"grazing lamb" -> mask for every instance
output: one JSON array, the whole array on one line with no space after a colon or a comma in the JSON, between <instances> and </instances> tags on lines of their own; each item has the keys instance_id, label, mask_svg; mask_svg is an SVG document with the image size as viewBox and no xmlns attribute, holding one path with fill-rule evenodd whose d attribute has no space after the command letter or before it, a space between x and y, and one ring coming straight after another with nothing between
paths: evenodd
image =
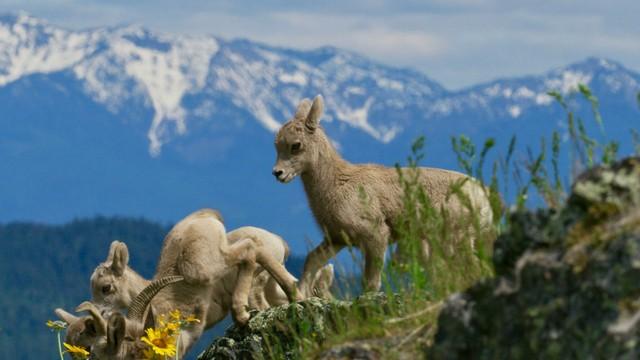
<instances>
[{"instance_id":1,"label":"grazing lamb","mask_svg":"<svg viewBox=\"0 0 640 360\"><path fill-rule=\"evenodd\" d=\"M247 310L249 294L253 278L259 266L267 270L282 288L290 301L301 300L295 286L296 280L278 260L268 244L253 236L241 239L228 245L224 226L217 213L207 208L191 214L176 224L165 238L156 274L153 281L132 300L128 308L126 320L119 312L114 312L107 321L106 337L100 337L92 347L94 356L99 359L134 359L144 346L139 340L144 334L144 330L155 322L154 314L166 314L176 309L185 314L192 314L201 322L192 324L180 333L179 344L179 356L183 355L198 339L204 330L214 325L224 318L231 308L234 319L240 323L245 323L249 317ZM230 300L222 300L230 297L223 281L231 274L236 274L236 281L230 286L233 290ZM125 257L114 256L119 264L126 264Z\"/></svg>"},{"instance_id":2,"label":"grazing lamb","mask_svg":"<svg viewBox=\"0 0 640 360\"><path fill-rule=\"evenodd\" d=\"M106 330L107 324L105 319L110 314L106 311L102 311L96 306L89 302L84 302L76 308L76 312L80 312L85 311L89 312L90 316L84 316L80 317L72 314L60 308L55 309L55 313L59 319L65 321L68 325L66 331L65 341L66 343L82 347L89 350L96 342L101 337L106 336Z\"/></svg>"},{"instance_id":3,"label":"grazing lamb","mask_svg":"<svg viewBox=\"0 0 640 360\"><path fill-rule=\"evenodd\" d=\"M128 266L129 254L126 244L117 240L112 243L106 260L97 266L91 276L90 284L93 302L101 306L106 306L118 310L124 310L130 306L131 302L150 282ZM258 272L254 277L249 298L249 309L263 310L269 307L287 303L288 299L273 277L263 269L259 267ZM290 253L286 243L281 237L266 230L255 227L245 226L227 233L227 239L230 245L240 240L253 237L260 240L263 244L267 244L273 255L282 265ZM316 278L313 283L316 294L326 297L330 297L330 289L333 279L333 267L326 267ZM214 301L225 304L229 303L232 294L226 289L232 289L237 277L237 273L232 272L225 276L220 284L227 295Z\"/></svg>"},{"instance_id":4,"label":"grazing lamb","mask_svg":"<svg viewBox=\"0 0 640 360\"><path fill-rule=\"evenodd\" d=\"M118 310L125 310L142 289L149 285L150 281L144 278L128 266L129 254L126 244L117 240L112 242L108 255L105 261L98 265L91 276L90 282L93 302L105 306L109 306ZM254 227L242 227L227 233L227 239L230 245L241 239L252 237L258 238L263 244L267 244L278 261L283 264L289 252L286 242L278 236L265 230ZM254 279L249 299L249 308L263 310L271 305L285 303L287 297L281 298L284 293L280 292L270 301L266 298L274 292L265 294L265 288L269 283L269 286L278 286L274 279L261 269ZM236 281L237 273L229 273L223 280L226 289L233 289L232 284ZM215 299L220 302L224 299Z\"/></svg>"},{"instance_id":5,"label":"grazing lamb","mask_svg":"<svg viewBox=\"0 0 640 360\"><path fill-rule=\"evenodd\" d=\"M299 288L304 294L308 293L310 281L319 268L349 243L363 252L365 262L364 285L366 291L377 291L380 286L385 253L389 244L397 239L394 227L402 211L403 189L396 169L372 164L352 164L341 158L332 145L319 123L324 108L322 96L318 95L313 102L305 98L299 105L293 118L281 127L274 140L278 158L272 172L278 181L286 183L300 175L312 211L317 222L324 232L325 240L307 255ZM491 226L492 213L484 188L474 180L461 173L435 168L419 168L419 178L432 203L436 208L445 207L452 215L462 215L466 210L456 196L449 196L451 184L464 182L462 189L472 203L474 211L480 217L482 226ZM428 258L428 243L423 241L423 255ZM363 193L367 202L365 209L362 199ZM405 175L411 171L404 167Z\"/></svg>"}]
</instances>

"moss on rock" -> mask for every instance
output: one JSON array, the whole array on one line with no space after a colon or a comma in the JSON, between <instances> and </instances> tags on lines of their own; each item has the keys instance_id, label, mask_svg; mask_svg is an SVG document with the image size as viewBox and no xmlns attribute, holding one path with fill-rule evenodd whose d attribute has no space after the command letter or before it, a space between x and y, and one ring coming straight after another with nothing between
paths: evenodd
<instances>
[{"instance_id":1,"label":"moss on rock","mask_svg":"<svg viewBox=\"0 0 640 360\"><path fill-rule=\"evenodd\" d=\"M199 360L220 359L256 359L269 358L266 354L272 354L275 358L290 359L297 358L301 337L308 337L314 341L321 342L335 321L335 317L345 312L349 306L349 302L311 298L304 301L284 305L259 312L255 311L251 312L252 317L245 326L232 325L225 333L225 335L215 340L198 358Z\"/></svg>"},{"instance_id":2,"label":"moss on rock","mask_svg":"<svg viewBox=\"0 0 640 360\"><path fill-rule=\"evenodd\" d=\"M553 359L584 358L640 358L640 159L636 157L591 170L579 177L565 207L557 211L546 210L512 214L509 231L499 237L495 244L494 261L497 278L484 281L449 299L438 319L438 331L433 345L426 351L428 359L494 359L499 358L522 359L538 358Z\"/></svg>"}]
</instances>

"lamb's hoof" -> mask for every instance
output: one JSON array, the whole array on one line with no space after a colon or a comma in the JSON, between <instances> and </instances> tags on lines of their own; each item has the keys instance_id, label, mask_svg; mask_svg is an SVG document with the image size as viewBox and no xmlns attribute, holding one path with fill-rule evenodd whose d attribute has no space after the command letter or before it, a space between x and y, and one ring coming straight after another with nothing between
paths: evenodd
<instances>
[{"instance_id":1,"label":"lamb's hoof","mask_svg":"<svg viewBox=\"0 0 640 360\"><path fill-rule=\"evenodd\" d=\"M247 312L245 311L241 313L234 316L235 322L240 325L243 326L247 324L250 318L250 314Z\"/></svg>"},{"instance_id":2,"label":"lamb's hoof","mask_svg":"<svg viewBox=\"0 0 640 360\"><path fill-rule=\"evenodd\" d=\"M296 283L294 287L292 292L288 298L290 302L297 302L302 301L308 297L304 295L305 293L304 289L299 288Z\"/></svg>"}]
</instances>

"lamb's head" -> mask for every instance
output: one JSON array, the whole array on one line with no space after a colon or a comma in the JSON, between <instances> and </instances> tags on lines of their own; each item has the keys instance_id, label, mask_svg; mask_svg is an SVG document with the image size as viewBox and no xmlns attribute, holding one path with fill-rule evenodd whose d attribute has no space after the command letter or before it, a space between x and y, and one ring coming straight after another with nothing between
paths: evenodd
<instances>
[{"instance_id":1,"label":"lamb's head","mask_svg":"<svg viewBox=\"0 0 640 360\"><path fill-rule=\"evenodd\" d=\"M144 289L140 293L132 302L128 309L126 317L119 312L115 312L111 314L106 322L106 326L105 335L99 338L92 347L92 359L107 360L130 360L144 358L143 353L148 347L141 339L145 334L145 329L155 328L155 318L151 304L151 299L161 290L168 285L185 280L180 276L169 276L153 281Z\"/></svg>"},{"instance_id":2,"label":"lamb's head","mask_svg":"<svg viewBox=\"0 0 640 360\"><path fill-rule=\"evenodd\" d=\"M65 342L69 344L82 347L90 351L96 342L102 337L106 335L107 324L103 317L106 313L99 309L93 304L89 302L84 302L76 308L77 312L88 311L91 316L85 316L79 317L59 308L54 310L57 316L68 324L66 332Z\"/></svg>"},{"instance_id":3,"label":"lamb's head","mask_svg":"<svg viewBox=\"0 0 640 360\"><path fill-rule=\"evenodd\" d=\"M115 312L108 317L106 328L106 334L98 339L92 348L91 353L91 359L108 360L129 360L145 358L143 354L144 350L144 346L140 339L144 334L143 328L136 323L128 321L120 312Z\"/></svg>"},{"instance_id":4,"label":"lamb's head","mask_svg":"<svg viewBox=\"0 0 640 360\"><path fill-rule=\"evenodd\" d=\"M135 294L140 289L133 289L133 271L128 268L129 254L126 244L116 240L111 243L109 253L106 260L97 266L90 278L92 299L95 303L109 305L121 309L128 307L132 300L132 294Z\"/></svg>"},{"instance_id":5,"label":"lamb's head","mask_svg":"<svg viewBox=\"0 0 640 360\"><path fill-rule=\"evenodd\" d=\"M323 112L324 104L322 96L318 95L312 102L308 99L303 99L300 103L293 118L283 125L276 136L275 144L277 155L277 160L273 170L273 174L278 181L285 183L289 182L298 175L303 173L316 163L320 150L320 144L325 140L323 135L319 129L319 122Z\"/></svg>"}]
</instances>

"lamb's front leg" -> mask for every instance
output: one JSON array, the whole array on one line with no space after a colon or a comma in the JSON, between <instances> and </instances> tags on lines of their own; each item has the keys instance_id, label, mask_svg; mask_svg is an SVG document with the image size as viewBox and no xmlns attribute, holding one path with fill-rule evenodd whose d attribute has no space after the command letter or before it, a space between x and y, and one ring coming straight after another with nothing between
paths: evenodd
<instances>
[{"instance_id":1,"label":"lamb's front leg","mask_svg":"<svg viewBox=\"0 0 640 360\"><path fill-rule=\"evenodd\" d=\"M382 270L383 272L385 256L389 241L389 230L385 226L383 229L379 229L379 232L375 234L371 234L370 241L362 242L362 250L364 254L365 265L363 282L364 292L375 292L379 291L381 284Z\"/></svg>"},{"instance_id":2,"label":"lamb's front leg","mask_svg":"<svg viewBox=\"0 0 640 360\"><path fill-rule=\"evenodd\" d=\"M253 276L258 266L256 262L252 261L246 261L240 264L237 280L232 297L232 311L233 317L237 323L244 324L249 320L250 316L247 310L248 308L249 296L253 279Z\"/></svg>"}]
</instances>

